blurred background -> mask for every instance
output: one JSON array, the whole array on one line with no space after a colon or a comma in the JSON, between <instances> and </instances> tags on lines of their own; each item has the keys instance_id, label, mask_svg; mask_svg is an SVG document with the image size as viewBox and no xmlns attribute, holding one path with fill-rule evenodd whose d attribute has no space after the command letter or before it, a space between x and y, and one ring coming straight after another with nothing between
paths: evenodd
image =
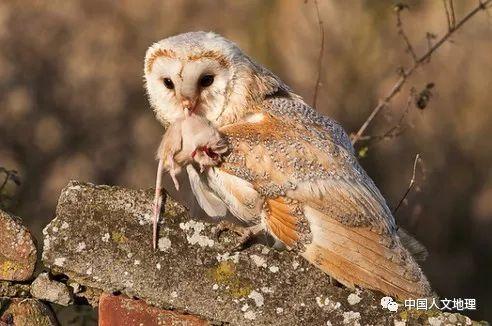
<instances>
[{"instance_id":1,"label":"blurred background","mask_svg":"<svg viewBox=\"0 0 492 326\"><path fill-rule=\"evenodd\" d=\"M0 1L0 167L18 170L21 186L10 180L2 190L3 206L24 219L41 243L41 229L52 219L60 191L71 179L136 188L153 187L156 164L153 157L164 129L155 121L143 88L143 59L147 46L170 35L195 30L213 30L235 41L242 49L278 75L311 104L318 70L320 35L314 2L246 0L230 1L58 1ZM492 283L490 277L492 270L492 144L490 140L492 129L492 19L489 13L481 12L456 33L406 85L403 90L369 128L367 135L382 135L399 121L413 87L418 95L431 82L435 84L430 101L424 111L411 105L400 129L401 135L380 141L362 141L357 144L361 162L380 188L391 207L395 207L409 185L415 154L419 152L423 160L416 168L416 185L396 214L397 222L413 233L429 250L430 256L422 266L436 291L446 298L477 298L478 311L465 312L473 318L492 320ZM382 96L388 92L397 78L398 68L412 63L396 28L394 1L338 1L318 0L325 33L325 49L322 59L321 82L317 104L318 110L338 120L348 132L356 131ZM442 1L406 1L410 8L402 13L404 27L417 53L427 50L426 32L441 36L448 30ZM477 3L471 1L454 3L458 20Z\"/></svg>"}]
</instances>

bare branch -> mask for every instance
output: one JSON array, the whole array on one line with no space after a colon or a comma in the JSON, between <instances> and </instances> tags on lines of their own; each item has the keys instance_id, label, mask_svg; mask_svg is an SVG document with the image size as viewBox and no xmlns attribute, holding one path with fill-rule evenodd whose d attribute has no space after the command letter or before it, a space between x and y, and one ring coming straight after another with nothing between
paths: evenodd
<instances>
[{"instance_id":1,"label":"bare branch","mask_svg":"<svg viewBox=\"0 0 492 326\"><path fill-rule=\"evenodd\" d=\"M452 26L451 21L450 14L448 9L447 0L443 0L443 3L445 11L446 19L447 21L448 31L450 31L452 30Z\"/></svg>"},{"instance_id":2,"label":"bare branch","mask_svg":"<svg viewBox=\"0 0 492 326\"><path fill-rule=\"evenodd\" d=\"M393 215L395 215L395 214L401 206L404 201L407 197L411 190L414 186L415 182L416 170L417 163L419 160L421 155L417 154L414 161L413 168L413 172L412 177L409 183L409 185L406 191L403 196L400 200L398 204L393 211Z\"/></svg>"},{"instance_id":3,"label":"bare branch","mask_svg":"<svg viewBox=\"0 0 492 326\"><path fill-rule=\"evenodd\" d=\"M322 63L324 51L324 46L325 34L322 20L321 19L319 8L317 0L314 0L314 4L316 9L317 19L319 27L320 33L320 49L318 57L318 61L317 72L318 72L315 86L314 91L312 104L313 108L316 108L318 94L321 83Z\"/></svg>"},{"instance_id":4,"label":"bare branch","mask_svg":"<svg viewBox=\"0 0 492 326\"><path fill-rule=\"evenodd\" d=\"M402 71L399 78L385 97L379 101L378 105L374 108L368 117L356 133L352 137L352 144L356 144L364 134L366 130L373 120L378 114L393 98L401 89L410 76L415 72L415 70L428 61L432 54L438 49L458 30L468 21L479 12L486 9L492 4L492 0L488 0L484 1L480 1L478 5L462 18L459 22L455 24L454 28L450 30L433 45L429 48L427 52L421 56L407 69Z\"/></svg>"},{"instance_id":5,"label":"bare branch","mask_svg":"<svg viewBox=\"0 0 492 326\"><path fill-rule=\"evenodd\" d=\"M387 130L384 134L371 136L370 135L362 136L358 141L370 141L374 144L386 139L390 139L398 137L406 131L406 128L403 128L403 123L409 112L411 107L412 102L415 97L415 90L412 88L411 92L408 98L404 109L396 125Z\"/></svg>"},{"instance_id":6,"label":"bare branch","mask_svg":"<svg viewBox=\"0 0 492 326\"><path fill-rule=\"evenodd\" d=\"M451 16L451 23L452 29L454 29L456 25L456 21L454 7L453 0L449 0L449 9Z\"/></svg>"},{"instance_id":7,"label":"bare branch","mask_svg":"<svg viewBox=\"0 0 492 326\"><path fill-rule=\"evenodd\" d=\"M437 38L437 35L434 34L430 32L426 32L427 46L428 44L428 52L431 49L433 44L432 41ZM427 60L428 63L430 60L430 55Z\"/></svg>"},{"instance_id":8,"label":"bare branch","mask_svg":"<svg viewBox=\"0 0 492 326\"><path fill-rule=\"evenodd\" d=\"M379 103L374 109L355 135L352 138L352 144L355 145L360 139L369 125L376 116L390 101L401 89L403 85L406 81L408 77L416 68L414 64L414 68L409 70L407 74L404 70L399 80L395 83L393 87L386 97L379 101Z\"/></svg>"},{"instance_id":9,"label":"bare branch","mask_svg":"<svg viewBox=\"0 0 492 326\"><path fill-rule=\"evenodd\" d=\"M405 44L406 48L406 52L408 52L411 56L414 62L418 61L417 60L417 56L409 40L409 39L404 30L401 18L401 12L408 7L400 5L395 8L396 14L397 24L396 24L398 32L398 33L402 38Z\"/></svg>"},{"instance_id":10,"label":"bare branch","mask_svg":"<svg viewBox=\"0 0 492 326\"><path fill-rule=\"evenodd\" d=\"M404 121L410 110L412 101L414 98L414 91L413 89L407 100L407 102L404 110L402 114L399 119L398 123L394 126L388 130L381 136L380 135L379 140L381 140L389 138L394 138L400 135L406 130L402 128L402 126Z\"/></svg>"},{"instance_id":11,"label":"bare branch","mask_svg":"<svg viewBox=\"0 0 492 326\"><path fill-rule=\"evenodd\" d=\"M10 177L9 173L5 169L5 177L1 185L0 186L0 197Z\"/></svg>"},{"instance_id":12,"label":"bare branch","mask_svg":"<svg viewBox=\"0 0 492 326\"><path fill-rule=\"evenodd\" d=\"M453 0L443 0L443 3L445 11L448 27L448 31L453 31L456 27L456 21L454 7Z\"/></svg>"}]
</instances>

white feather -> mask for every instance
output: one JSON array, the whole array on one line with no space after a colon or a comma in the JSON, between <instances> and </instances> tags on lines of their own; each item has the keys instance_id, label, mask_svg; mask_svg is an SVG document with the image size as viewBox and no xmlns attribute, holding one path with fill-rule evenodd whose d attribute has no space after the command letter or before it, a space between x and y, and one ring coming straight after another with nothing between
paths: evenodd
<instances>
[{"instance_id":1,"label":"white feather","mask_svg":"<svg viewBox=\"0 0 492 326\"><path fill-rule=\"evenodd\" d=\"M208 184L211 190L219 196L227 206L230 212L238 219L248 224L256 224L260 222L260 215L263 209L263 198L254 188L252 184L245 180L225 172L217 168L208 168L206 175Z\"/></svg>"},{"instance_id":2,"label":"white feather","mask_svg":"<svg viewBox=\"0 0 492 326\"><path fill-rule=\"evenodd\" d=\"M201 179L198 173L194 167L190 163L186 168L188 175L192 191L196 198L198 203L203 210L211 217L224 217L227 212L227 208L224 202L210 190L210 189Z\"/></svg>"}]
</instances>

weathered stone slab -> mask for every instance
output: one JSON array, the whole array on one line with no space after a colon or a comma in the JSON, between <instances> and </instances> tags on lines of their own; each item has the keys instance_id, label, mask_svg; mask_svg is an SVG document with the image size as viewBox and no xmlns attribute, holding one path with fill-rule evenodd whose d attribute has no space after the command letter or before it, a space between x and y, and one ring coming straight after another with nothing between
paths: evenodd
<instances>
[{"instance_id":1,"label":"weathered stone slab","mask_svg":"<svg viewBox=\"0 0 492 326\"><path fill-rule=\"evenodd\" d=\"M354 291L331 285L327 276L292 252L269 249L261 245L256 245L239 253L227 252L232 237L228 236L219 243L212 235L214 226L190 220L182 206L170 199L165 204L165 218L160 227L159 249L156 253L152 249L151 219L153 191L133 190L71 182L61 193L55 218L45 229L43 260L52 270L66 274L73 280L83 285L101 289L108 293L120 292L130 297L138 297L157 307L193 314L214 322L227 322L233 325L321 325L358 324L391 325L405 317L409 319L407 324L428 324L428 318L442 315L439 311L409 313L405 311L391 312L380 306L381 295L368 291Z\"/></svg>"},{"instance_id":2,"label":"weathered stone slab","mask_svg":"<svg viewBox=\"0 0 492 326\"><path fill-rule=\"evenodd\" d=\"M36 259L36 248L33 237L29 231L22 223L21 219L0 210L0 280L17 281L23 281L31 278L35 267Z\"/></svg>"}]
</instances>

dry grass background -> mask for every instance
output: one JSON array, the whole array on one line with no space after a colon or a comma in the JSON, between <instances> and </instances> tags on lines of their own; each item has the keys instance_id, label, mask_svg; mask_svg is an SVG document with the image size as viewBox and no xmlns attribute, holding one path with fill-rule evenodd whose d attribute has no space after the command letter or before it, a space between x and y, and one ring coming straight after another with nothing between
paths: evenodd
<instances>
[{"instance_id":1,"label":"dry grass background","mask_svg":"<svg viewBox=\"0 0 492 326\"><path fill-rule=\"evenodd\" d=\"M235 41L248 53L276 73L310 102L313 94L319 48L319 33L313 1L178 1L60 1L0 1L0 166L17 169L23 181L20 189L11 184L6 190L15 195L16 203L10 209L25 219L40 239L41 229L52 217L60 189L71 179L133 187L152 187L156 163L152 156L163 132L150 110L142 85L143 58L146 49L152 42L177 33L195 30L213 30ZM405 106L410 86L420 90L429 82L435 82L434 95L426 111L412 109L407 118L410 127L402 136L372 145L361 162L375 180L391 206L396 204L405 190L412 173L413 158L417 152L424 158L425 176L418 169L416 190L395 217L428 247L430 256L423 266L437 292L448 298L477 298L479 310L471 314L476 318L491 319L492 287L490 276L492 269L492 144L490 135L492 131L492 19L489 13L480 13L439 50L430 63L416 73L403 91L369 129L369 134L380 134L396 123ZM348 132L355 131L396 79L397 67L411 62L396 31L392 1L338 1L318 0L326 38L318 106L320 111L339 120ZM403 12L405 29L418 52L426 51L425 32L442 35L447 29L442 1L408 1L411 10ZM455 1L456 12L459 17L477 3L471 1Z\"/></svg>"}]
</instances>

